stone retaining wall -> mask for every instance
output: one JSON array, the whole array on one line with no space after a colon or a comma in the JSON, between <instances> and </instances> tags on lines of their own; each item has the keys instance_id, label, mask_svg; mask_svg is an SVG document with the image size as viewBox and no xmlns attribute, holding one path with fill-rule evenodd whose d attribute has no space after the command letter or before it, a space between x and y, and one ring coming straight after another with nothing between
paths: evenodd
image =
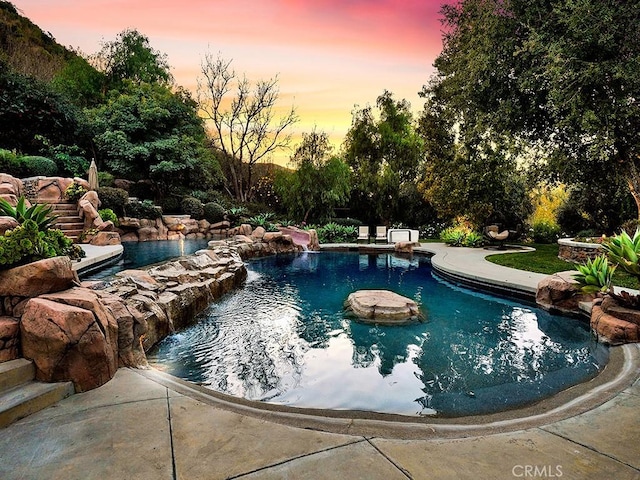
<instances>
[{"instance_id":1,"label":"stone retaining wall","mask_svg":"<svg viewBox=\"0 0 640 480\"><path fill-rule=\"evenodd\" d=\"M575 263L584 263L589 259L593 259L602 254L602 249L601 245L597 243L577 242L570 239L558 239L559 251L558 257L563 260Z\"/></svg>"}]
</instances>

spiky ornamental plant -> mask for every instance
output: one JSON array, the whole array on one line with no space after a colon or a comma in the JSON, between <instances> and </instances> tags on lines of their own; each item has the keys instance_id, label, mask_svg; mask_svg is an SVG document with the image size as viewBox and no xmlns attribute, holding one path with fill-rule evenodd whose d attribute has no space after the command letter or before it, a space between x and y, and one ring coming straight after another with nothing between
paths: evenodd
<instances>
[{"instance_id":1,"label":"spiky ornamental plant","mask_svg":"<svg viewBox=\"0 0 640 480\"><path fill-rule=\"evenodd\" d=\"M573 274L573 278L581 285L581 291L588 294L599 293L597 292L608 293L612 291L612 276L615 270L616 266L609 265L607 257L603 255L592 260L590 259L584 264L576 266L578 273Z\"/></svg>"},{"instance_id":2,"label":"spiky ornamental plant","mask_svg":"<svg viewBox=\"0 0 640 480\"><path fill-rule=\"evenodd\" d=\"M34 204L27 209L24 196L21 196L18 200L15 208L4 199L0 198L0 214L14 218L18 223L23 224L27 220L33 220L36 224L39 231L47 231L57 218L57 216L51 216L52 208L51 206L44 204Z\"/></svg>"},{"instance_id":3,"label":"spiky ornamental plant","mask_svg":"<svg viewBox=\"0 0 640 480\"><path fill-rule=\"evenodd\" d=\"M640 281L640 229L637 229L632 238L624 231L620 234L606 240L602 243L602 247L611 263L619 266L628 273L634 276Z\"/></svg>"}]
</instances>

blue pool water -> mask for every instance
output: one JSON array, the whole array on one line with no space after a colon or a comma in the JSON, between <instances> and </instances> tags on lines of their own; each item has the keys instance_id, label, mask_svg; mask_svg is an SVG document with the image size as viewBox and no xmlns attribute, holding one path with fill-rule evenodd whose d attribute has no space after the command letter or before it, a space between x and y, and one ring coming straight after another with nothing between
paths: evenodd
<instances>
[{"instance_id":1,"label":"blue pool water","mask_svg":"<svg viewBox=\"0 0 640 480\"><path fill-rule=\"evenodd\" d=\"M534 307L454 286L432 274L429 258L415 256L411 261L388 254L327 253L278 256L250 261L247 286L210 306L192 327L166 338L150 356L150 361L172 374L225 393L249 399L301 407L358 410L415 415L461 416L496 412L530 404L598 374L608 359L608 350L594 341L587 326L578 320L551 315ZM383 288L415 299L426 316L425 322L407 326L375 326L359 323L343 314L343 302L353 290Z\"/></svg>"},{"instance_id":2,"label":"blue pool water","mask_svg":"<svg viewBox=\"0 0 640 480\"><path fill-rule=\"evenodd\" d=\"M94 272L82 276L83 280L97 280L106 278L113 275L118 272L127 269L133 269L169 260L181 256L191 254L200 249L207 248L208 240L185 240L165 241L133 242L123 242L124 251L122 256L118 262Z\"/></svg>"}]
</instances>

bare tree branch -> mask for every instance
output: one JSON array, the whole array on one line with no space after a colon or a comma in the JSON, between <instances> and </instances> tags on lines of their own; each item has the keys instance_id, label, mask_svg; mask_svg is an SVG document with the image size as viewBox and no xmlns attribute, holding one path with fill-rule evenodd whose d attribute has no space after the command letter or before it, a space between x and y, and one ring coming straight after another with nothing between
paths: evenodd
<instances>
[{"instance_id":1,"label":"bare tree branch","mask_svg":"<svg viewBox=\"0 0 640 480\"><path fill-rule=\"evenodd\" d=\"M288 147L292 136L284 132L299 120L294 107L283 117L277 119L275 110L279 96L278 77L257 81L254 86L245 76L239 77L231 67L231 61L223 59L219 53L216 57L207 52L201 64L202 77L198 78L198 91L197 98L203 116L211 126L212 141L214 146L220 150L227 161L236 198L242 201L246 201L250 192L253 166L258 162L277 150Z\"/></svg>"}]
</instances>

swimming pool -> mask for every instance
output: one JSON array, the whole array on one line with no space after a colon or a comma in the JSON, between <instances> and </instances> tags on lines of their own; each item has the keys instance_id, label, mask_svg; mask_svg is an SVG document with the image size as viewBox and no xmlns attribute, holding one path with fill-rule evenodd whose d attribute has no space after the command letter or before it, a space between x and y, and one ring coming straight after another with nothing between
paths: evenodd
<instances>
[{"instance_id":1,"label":"swimming pool","mask_svg":"<svg viewBox=\"0 0 640 480\"><path fill-rule=\"evenodd\" d=\"M166 338L149 356L150 362L169 373L230 395L288 406L450 417L498 412L528 405L596 375L608 361L608 350L591 338L589 326L575 319L551 315L537 308L455 286L433 275L428 257L402 258L389 253L368 254L325 252L262 258L248 263L249 275L246 287L210 306L192 327ZM364 325L345 315L342 308L345 299L354 289L389 289L416 300L426 316L425 322L407 326Z\"/></svg>"},{"instance_id":2,"label":"swimming pool","mask_svg":"<svg viewBox=\"0 0 640 480\"><path fill-rule=\"evenodd\" d=\"M208 240L182 239L184 240L159 241L137 242L123 242L123 253L119 260L115 263L83 275L81 275L83 280L99 280L104 279L126 269L134 269L161 262L185 255L192 254L198 250L207 248Z\"/></svg>"}]
</instances>

